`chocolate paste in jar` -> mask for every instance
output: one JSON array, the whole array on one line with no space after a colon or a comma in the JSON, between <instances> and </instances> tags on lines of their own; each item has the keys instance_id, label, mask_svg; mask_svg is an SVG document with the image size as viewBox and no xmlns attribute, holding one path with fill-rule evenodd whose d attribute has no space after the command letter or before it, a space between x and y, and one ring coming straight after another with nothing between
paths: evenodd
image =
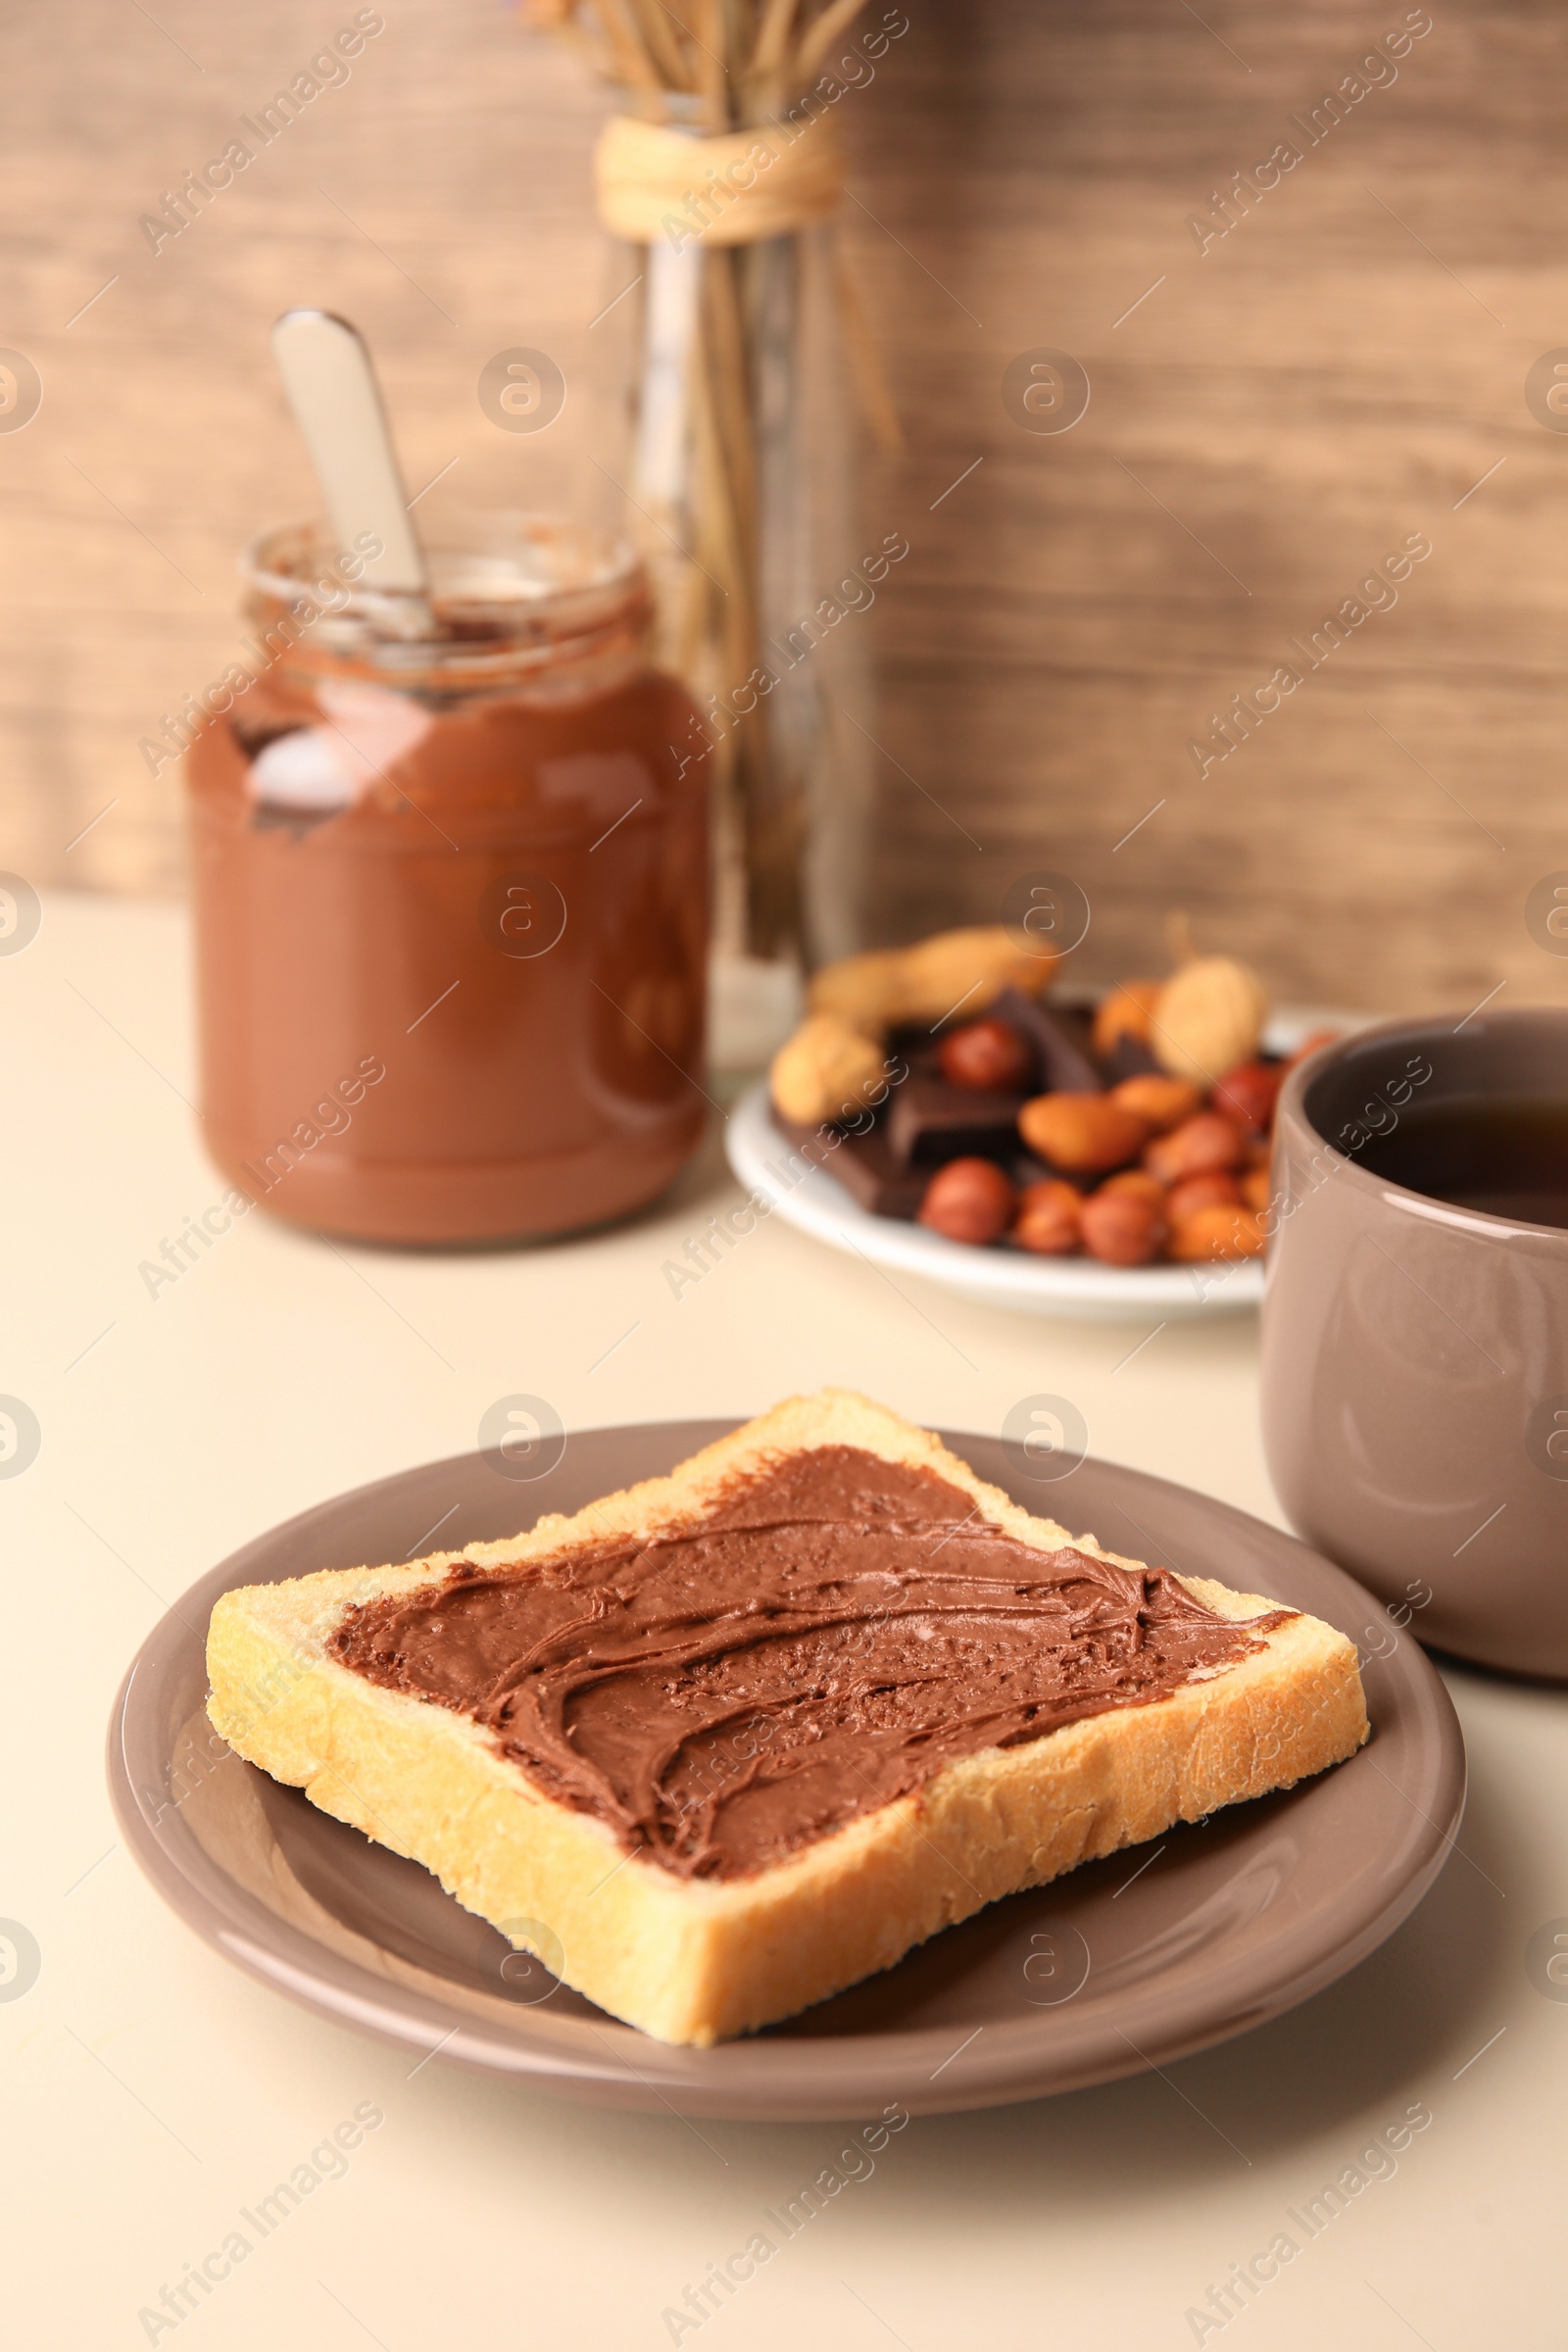
<instances>
[{"instance_id":1,"label":"chocolate paste in jar","mask_svg":"<svg viewBox=\"0 0 1568 2352\"><path fill-rule=\"evenodd\" d=\"M400 1244L445 1244L557 1235L613 1218L653 1200L691 1155L701 1138L709 853L704 766L691 760L693 705L649 660L650 597L636 563L568 526L527 522L484 553L430 556L436 637L418 636L406 601L344 588L341 560L303 528L276 532L252 551L254 681L199 735L186 760L193 821L203 1111L208 1148L231 1182L278 1215L320 1231Z\"/></svg>"}]
</instances>

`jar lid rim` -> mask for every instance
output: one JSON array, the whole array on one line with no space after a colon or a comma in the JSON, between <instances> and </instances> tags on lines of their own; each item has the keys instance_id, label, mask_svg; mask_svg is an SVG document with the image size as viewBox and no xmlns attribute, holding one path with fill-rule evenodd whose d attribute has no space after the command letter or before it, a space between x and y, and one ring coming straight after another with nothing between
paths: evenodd
<instances>
[{"instance_id":1,"label":"jar lid rim","mask_svg":"<svg viewBox=\"0 0 1568 2352\"><path fill-rule=\"evenodd\" d=\"M337 549L328 524L316 517L270 526L251 540L241 554L240 570L251 595L296 612L324 650L355 648L394 666L464 664L517 658L551 660L618 626L649 598L643 561L627 540L559 516L492 511L469 517L455 516L425 550L438 634L429 635L427 608L403 594L377 589L360 577L368 548ZM301 601L314 609L299 615Z\"/></svg>"}]
</instances>

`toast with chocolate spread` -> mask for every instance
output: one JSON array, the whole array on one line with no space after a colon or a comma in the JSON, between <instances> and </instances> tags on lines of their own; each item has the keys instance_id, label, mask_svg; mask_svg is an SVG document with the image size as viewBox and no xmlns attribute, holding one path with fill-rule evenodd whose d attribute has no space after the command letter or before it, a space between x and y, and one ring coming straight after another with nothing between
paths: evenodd
<instances>
[{"instance_id":1,"label":"toast with chocolate spread","mask_svg":"<svg viewBox=\"0 0 1568 2352\"><path fill-rule=\"evenodd\" d=\"M855 1394L833 1391L781 1403L673 1471L502 1543L226 1592L214 1608L208 1645L212 1722L235 1750L328 1812L434 1872L448 1890L605 2009L665 2041L705 2046L776 2021L868 1976L984 1904L1226 1805L1288 1786L1351 1754L1369 1732L1353 1644L1321 1621L1213 1583L1123 1558L1024 1511L927 1434Z\"/></svg>"}]
</instances>

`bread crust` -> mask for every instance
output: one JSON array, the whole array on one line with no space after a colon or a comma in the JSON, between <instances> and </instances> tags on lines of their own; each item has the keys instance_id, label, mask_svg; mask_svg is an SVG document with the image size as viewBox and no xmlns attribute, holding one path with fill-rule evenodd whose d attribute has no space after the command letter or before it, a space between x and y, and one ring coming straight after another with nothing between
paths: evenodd
<instances>
[{"instance_id":1,"label":"bread crust","mask_svg":"<svg viewBox=\"0 0 1568 2352\"><path fill-rule=\"evenodd\" d=\"M450 1893L604 2008L663 2041L704 2047L788 2016L895 1962L915 1944L991 1901L1218 1808L1288 1786L1354 1752L1369 1733L1353 1643L1317 1619L1294 1613L1262 1636L1258 1651L1148 1704L1098 1714L1013 1747L984 1749L950 1763L920 1789L854 1820L785 1859L741 1880L685 1879L622 1847L608 1826L546 1795L477 1723L448 1707L371 1683L330 1655L326 1645L350 1605L428 1588L454 1569L556 1559L571 1548L686 1526L734 1483L803 1449L848 1446L937 1474L971 1496L988 1519L1021 1543L1047 1552L1069 1545L1135 1569L1143 1566L1018 1507L927 1433L849 1391L789 1399L659 1478L540 1523L525 1536L389 1567L363 1567L228 1592L215 1605L209 1634L210 1720L232 1748L334 1816L431 1870ZM1279 1605L1200 1578L1178 1580L1217 1614L1244 1621Z\"/></svg>"}]
</instances>

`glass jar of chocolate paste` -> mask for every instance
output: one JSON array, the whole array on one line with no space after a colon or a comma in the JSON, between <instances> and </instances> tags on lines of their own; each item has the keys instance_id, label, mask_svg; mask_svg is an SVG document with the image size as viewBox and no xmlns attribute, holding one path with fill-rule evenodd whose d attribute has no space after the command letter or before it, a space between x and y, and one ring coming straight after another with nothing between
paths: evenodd
<instances>
[{"instance_id":1,"label":"glass jar of chocolate paste","mask_svg":"<svg viewBox=\"0 0 1568 2352\"><path fill-rule=\"evenodd\" d=\"M527 519L469 533L462 551L430 550L431 609L357 584L364 558L300 525L266 535L248 556L249 663L203 699L214 715L186 756L193 822L203 1109L208 1148L237 1188L288 1220L325 1232L406 1245L553 1236L613 1218L655 1199L694 1152L701 1135L709 850L703 765L691 760L695 712L682 688L650 665L648 585L628 553L568 525Z\"/></svg>"}]
</instances>

